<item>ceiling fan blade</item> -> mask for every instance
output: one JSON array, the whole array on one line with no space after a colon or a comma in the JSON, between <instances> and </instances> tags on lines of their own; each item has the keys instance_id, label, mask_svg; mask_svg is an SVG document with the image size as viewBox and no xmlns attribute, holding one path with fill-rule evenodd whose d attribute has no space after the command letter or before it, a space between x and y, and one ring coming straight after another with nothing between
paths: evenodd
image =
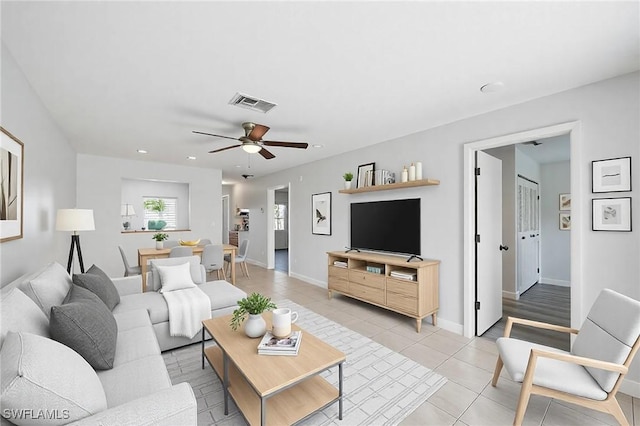
<instances>
[{"instance_id":1,"label":"ceiling fan blade","mask_svg":"<svg viewBox=\"0 0 640 426\"><path fill-rule=\"evenodd\" d=\"M236 145L230 146L227 147L215 150L209 151L209 153L215 153L227 150L233 148L239 147L242 145L240 144Z\"/></svg>"},{"instance_id":2,"label":"ceiling fan blade","mask_svg":"<svg viewBox=\"0 0 640 426\"><path fill-rule=\"evenodd\" d=\"M275 155L273 154L269 151L264 148L262 148L260 152L259 150L259 154L263 156L266 160L275 158Z\"/></svg>"},{"instance_id":3,"label":"ceiling fan blade","mask_svg":"<svg viewBox=\"0 0 640 426\"><path fill-rule=\"evenodd\" d=\"M296 142L290 142L268 141L262 141L262 144L268 146L276 146L281 147L298 148L305 149L308 147L308 143Z\"/></svg>"},{"instance_id":4,"label":"ceiling fan blade","mask_svg":"<svg viewBox=\"0 0 640 426\"><path fill-rule=\"evenodd\" d=\"M202 132L197 131L193 131L193 133L199 134L216 137L228 139L234 140L238 140L238 138L231 137L227 136L214 134Z\"/></svg>"},{"instance_id":5,"label":"ceiling fan blade","mask_svg":"<svg viewBox=\"0 0 640 426\"><path fill-rule=\"evenodd\" d=\"M247 137L252 140L255 141L260 141L264 135L270 128L266 126L259 124L255 124L255 126L253 129Z\"/></svg>"}]
</instances>

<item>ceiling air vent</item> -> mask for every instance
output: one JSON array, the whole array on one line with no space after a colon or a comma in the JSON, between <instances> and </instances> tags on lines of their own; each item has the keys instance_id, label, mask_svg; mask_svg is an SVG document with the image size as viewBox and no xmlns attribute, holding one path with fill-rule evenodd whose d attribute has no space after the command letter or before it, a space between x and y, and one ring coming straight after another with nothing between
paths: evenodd
<instances>
[{"instance_id":1,"label":"ceiling air vent","mask_svg":"<svg viewBox=\"0 0 640 426\"><path fill-rule=\"evenodd\" d=\"M257 98L246 95L240 93L236 93L229 102L229 104L259 112L265 113L269 111L276 106L276 104Z\"/></svg>"}]
</instances>

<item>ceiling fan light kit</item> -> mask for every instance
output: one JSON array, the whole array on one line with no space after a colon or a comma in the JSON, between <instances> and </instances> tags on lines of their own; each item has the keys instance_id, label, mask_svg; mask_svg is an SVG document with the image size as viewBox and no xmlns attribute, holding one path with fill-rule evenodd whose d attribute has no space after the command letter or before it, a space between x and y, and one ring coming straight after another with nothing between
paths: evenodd
<instances>
[{"instance_id":1,"label":"ceiling fan light kit","mask_svg":"<svg viewBox=\"0 0 640 426\"><path fill-rule=\"evenodd\" d=\"M308 143L298 142L266 141L261 139L270 128L264 125L248 122L244 122L242 125L246 135L238 138L222 135L220 135L197 131L193 131L193 133L239 141L241 144L234 145L210 151L208 153L215 153L238 147L242 147L245 152L253 154L258 152L264 159L272 159L276 156L266 149L265 146L270 146L305 149L308 147Z\"/></svg>"}]
</instances>

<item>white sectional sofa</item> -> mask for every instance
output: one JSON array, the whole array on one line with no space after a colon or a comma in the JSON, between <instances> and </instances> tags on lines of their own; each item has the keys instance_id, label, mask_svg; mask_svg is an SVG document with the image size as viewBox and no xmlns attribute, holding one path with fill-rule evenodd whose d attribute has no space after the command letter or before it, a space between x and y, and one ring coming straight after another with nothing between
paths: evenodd
<instances>
[{"instance_id":1,"label":"white sectional sofa","mask_svg":"<svg viewBox=\"0 0 640 426\"><path fill-rule=\"evenodd\" d=\"M63 267L55 262L2 287L0 294L1 315L0 334L1 401L0 424L13 424L148 425L197 425L197 405L191 386L187 383L172 385L160 351L199 341L200 333L192 339L169 336L168 312L162 296L156 292L141 293L141 276L113 279L120 300L111 313L117 325L117 336L112 364L107 370L92 367L85 356L51 338L54 311L51 307L69 303L70 288L76 288ZM234 311L237 300L247 295L225 281L206 282L206 272L194 259L185 259L192 264L191 270L194 281L211 299L212 315L221 315ZM156 278L152 267L149 283ZM163 259L165 264L172 264L174 259Z\"/></svg>"}]
</instances>

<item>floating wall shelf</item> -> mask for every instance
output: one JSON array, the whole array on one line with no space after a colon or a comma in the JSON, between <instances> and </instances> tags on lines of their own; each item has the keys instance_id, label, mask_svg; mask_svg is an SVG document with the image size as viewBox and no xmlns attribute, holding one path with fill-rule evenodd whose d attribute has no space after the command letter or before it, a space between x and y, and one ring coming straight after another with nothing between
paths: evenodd
<instances>
[{"instance_id":1,"label":"floating wall shelf","mask_svg":"<svg viewBox=\"0 0 640 426\"><path fill-rule=\"evenodd\" d=\"M430 186L439 185L440 181L436 179L425 179L419 180L406 182L402 182L390 184L369 186L355 189L346 189L340 190L337 192L344 194L350 194L370 192L377 191L398 189L425 186Z\"/></svg>"}]
</instances>

